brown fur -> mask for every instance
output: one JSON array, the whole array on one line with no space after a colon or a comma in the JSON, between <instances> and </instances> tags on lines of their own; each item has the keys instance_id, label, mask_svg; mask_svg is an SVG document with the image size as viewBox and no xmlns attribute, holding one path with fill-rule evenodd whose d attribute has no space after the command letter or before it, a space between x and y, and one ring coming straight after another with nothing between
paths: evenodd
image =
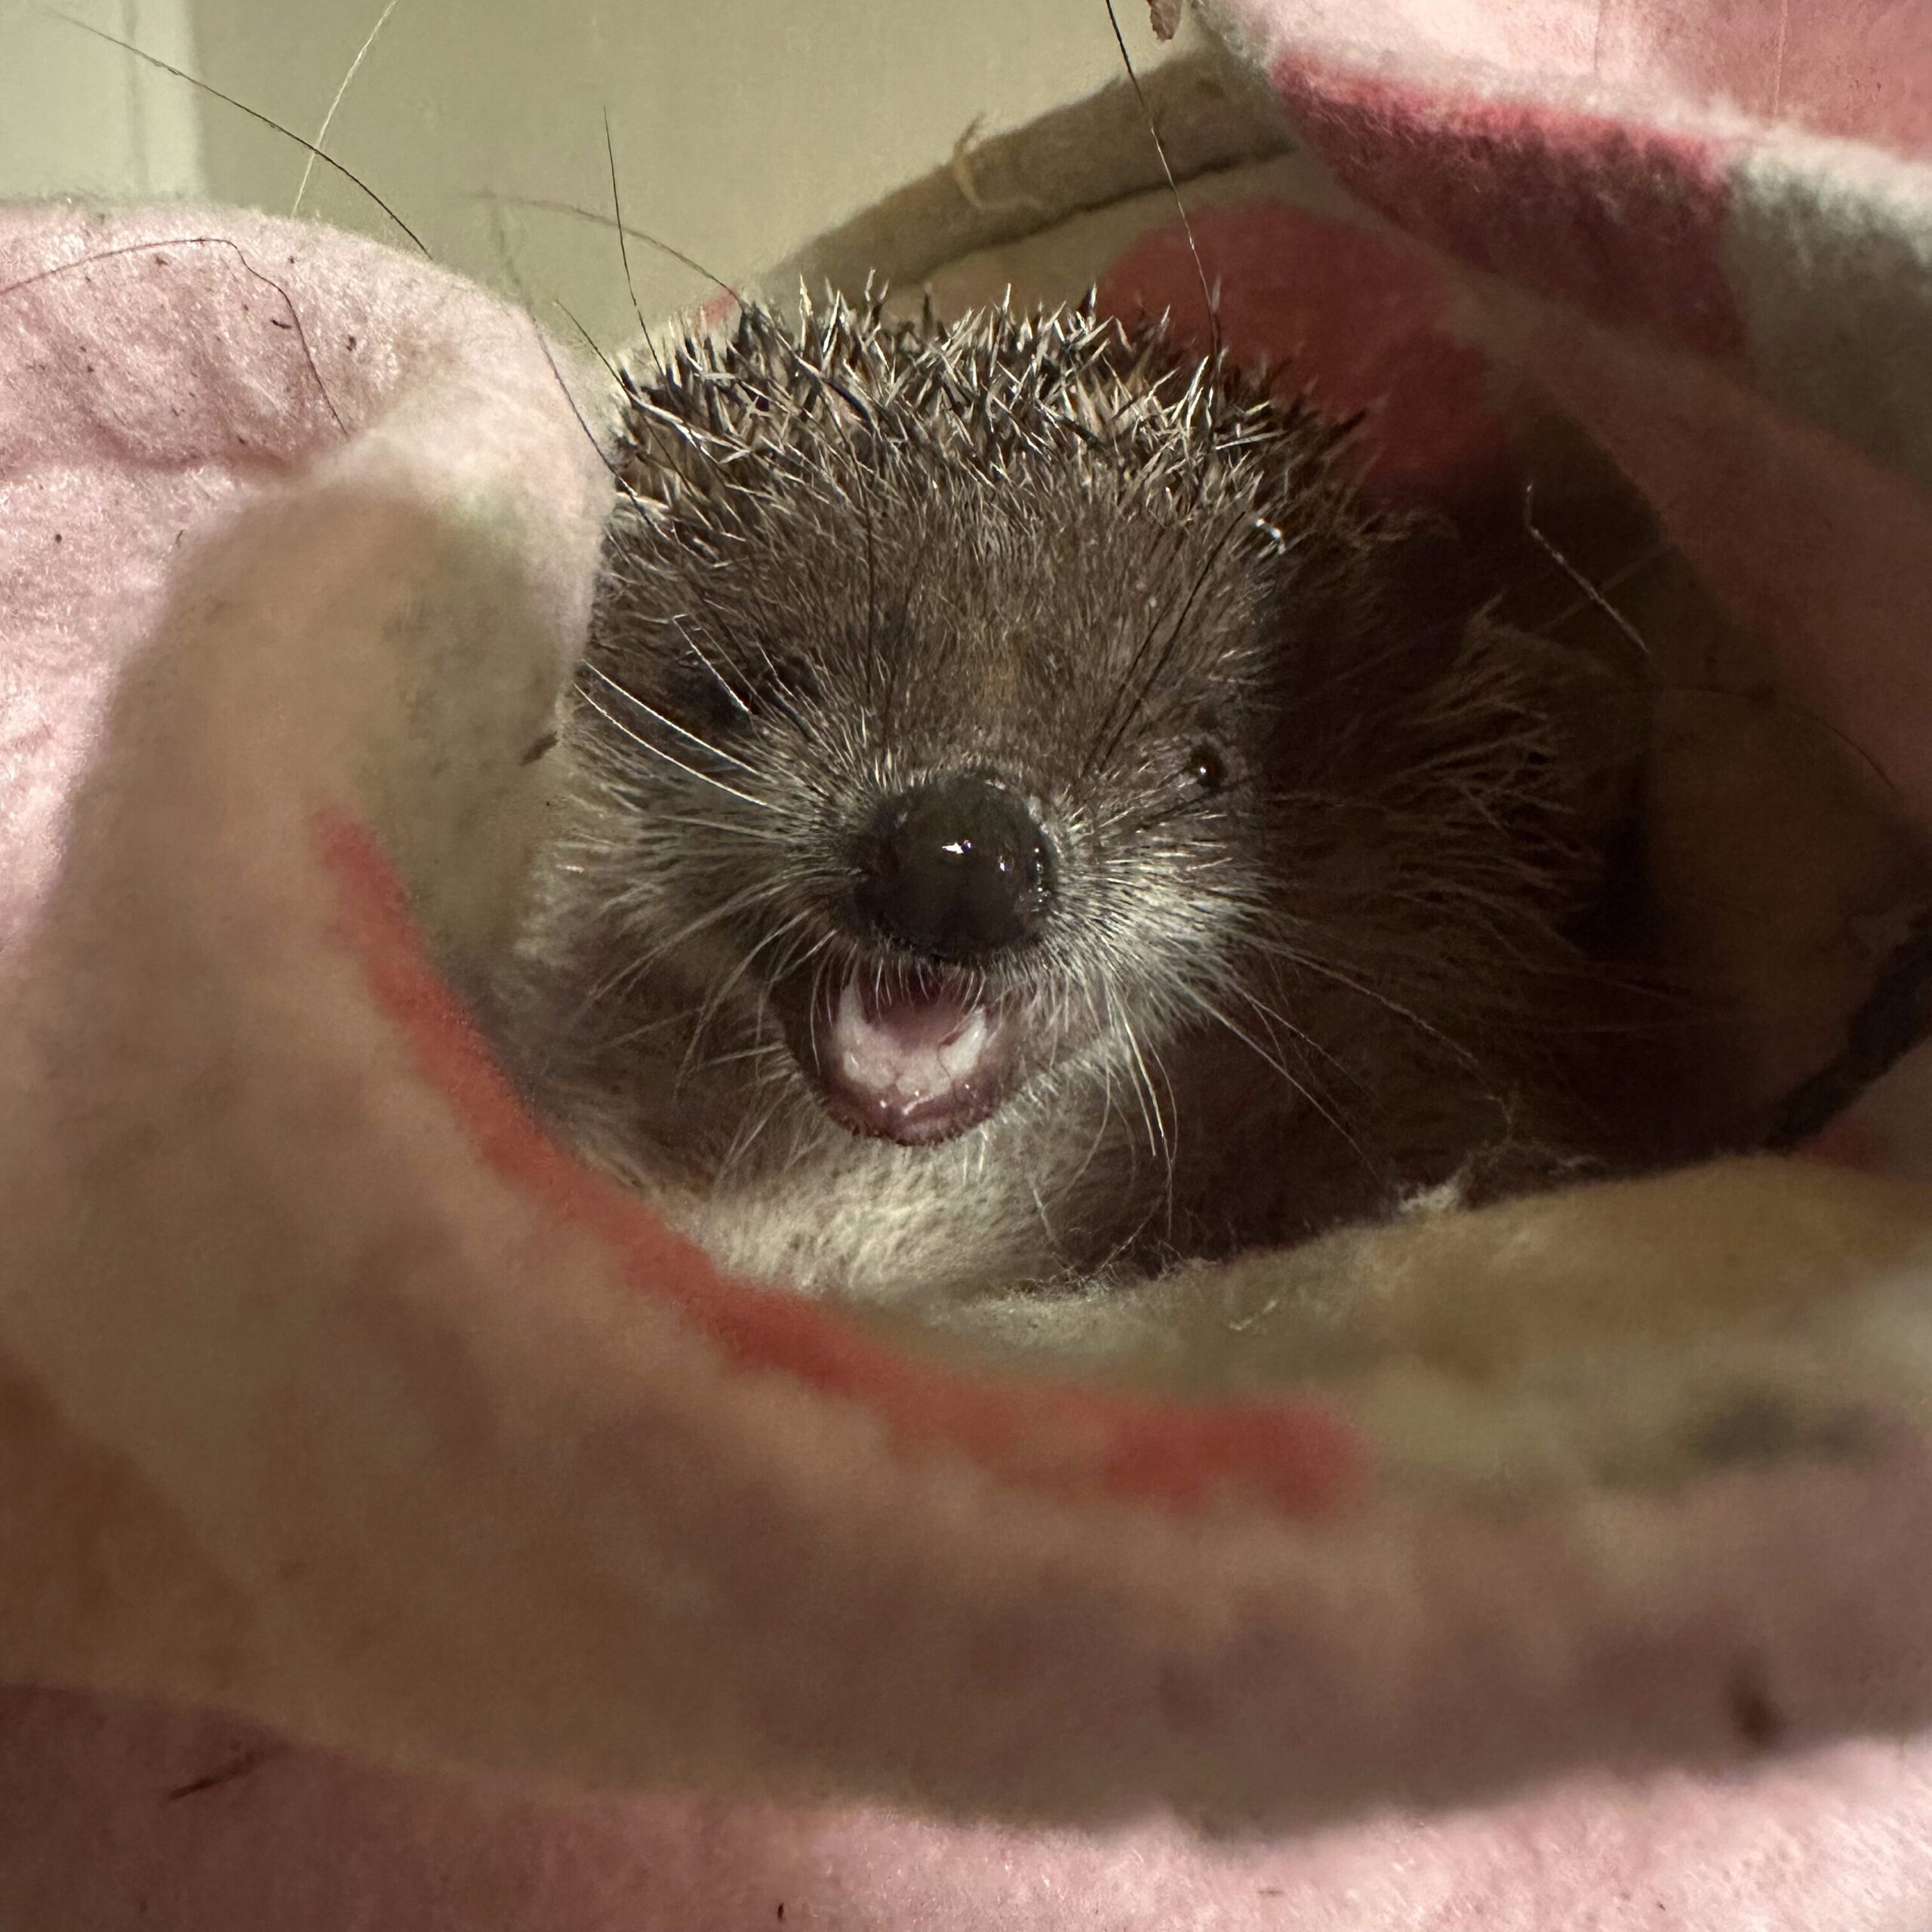
<instances>
[{"instance_id":1,"label":"brown fur","mask_svg":"<svg viewBox=\"0 0 1932 1932\"><path fill-rule=\"evenodd\" d=\"M1443 531L1367 513L1338 475L1333 431L1227 371L1177 359L1157 331L1131 337L1085 309L900 325L836 305L792 328L752 311L730 341L685 343L668 368L627 380L619 504L593 636L558 755L561 801L512 1026L519 1064L568 1131L739 1266L812 1287L882 1296L1134 1269L1294 1239L1460 1177L1479 1192L1625 1160L1632 1149L1592 1102L1615 1004L1580 943L1601 909L1642 755L1642 706L1601 664L1493 622ZM850 829L891 786L960 768L991 772L1029 799L1057 854L1058 897L1037 946L982 969L985 986L1026 1012L1029 1078L989 1120L940 1147L858 1141L826 1115L792 1051L802 1004L828 974L907 969L851 917Z\"/></svg>"}]
</instances>

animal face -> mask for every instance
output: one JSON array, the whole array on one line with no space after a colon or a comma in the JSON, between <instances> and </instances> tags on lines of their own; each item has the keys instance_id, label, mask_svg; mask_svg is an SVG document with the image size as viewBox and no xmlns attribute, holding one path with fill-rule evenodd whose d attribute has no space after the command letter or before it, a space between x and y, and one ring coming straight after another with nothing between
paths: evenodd
<instances>
[{"instance_id":1,"label":"animal face","mask_svg":"<svg viewBox=\"0 0 1932 1932\"><path fill-rule=\"evenodd\" d=\"M924 1191L894 1223L943 1242L963 1187L998 1186L999 1266L1011 1266L1015 1216L1049 1225L1055 1257L1109 1254L1161 1205L1180 1252L1286 1235L1456 1172L1472 1141L1543 1134L1567 1102L1561 1042L1590 999L1564 931L1599 876L1615 797L1587 721L1617 709L1592 666L1482 619L1452 553L1423 530L1371 517L1336 478L1333 432L1236 377L1078 310L901 325L836 306L792 330L753 310L729 340L693 342L626 386L617 512L565 750L573 804L541 929L552 1084L589 1097L595 1138L626 1171L713 1184L721 1174L838 1165L856 1206L852 1239L813 1270L838 1273L862 1247L865 1186ZM1095 1155L1137 1116L1154 1156L1155 1207L1131 1149ZM868 1183L849 1150L867 1142L892 1155ZM1327 1143L1294 1152L1312 1118Z\"/></svg>"},{"instance_id":2,"label":"animal face","mask_svg":"<svg viewBox=\"0 0 1932 1932\"><path fill-rule=\"evenodd\" d=\"M1273 724L1263 669L1291 561L1266 507L1309 442L1259 436L1268 417L1149 365L1146 349L1085 315L1027 334L1005 317L958 331L882 332L838 311L797 340L758 316L724 352L688 351L675 371L634 397L628 494L613 528L600 615L580 689L583 745L616 841L610 919L735 1035L776 1030L824 1109L847 1128L906 1143L944 1140L977 1124L1039 1074L1078 1060L1121 1081L1216 983L1238 934L1266 911L1252 801Z\"/></svg>"}]
</instances>

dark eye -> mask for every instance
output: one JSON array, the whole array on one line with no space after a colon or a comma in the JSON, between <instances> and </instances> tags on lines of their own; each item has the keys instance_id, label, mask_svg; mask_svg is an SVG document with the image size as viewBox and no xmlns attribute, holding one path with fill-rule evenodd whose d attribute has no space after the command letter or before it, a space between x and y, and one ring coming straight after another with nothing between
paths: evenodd
<instances>
[{"instance_id":1,"label":"dark eye","mask_svg":"<svg viewBox=\"0 0 1932 1932\"><path fill-rule=\"evenodd\" d=\"M706 734L725 734L744 723L752 715L751 693L714 658L702 657L693 652L675 666L669 678L666 694L671 709L681 721L688 721Z\"/></svg>"},{"instance_id":2,"label":"dark eye","mask_svg":"<svg viewBox=\"0 0 1932 1932\"><path fill-rule=\"evenodd\" d=\"M746 643L734 651L718 645L703 652L688 649L672 673L672 697L678 708L715 734L727 734L771 714L794 715L822 701L817 674L802 657Z\"/></svg>"},{"instance_id":3,"label":"dark eye","mask_svg":"<svg viewBox=\"0 0 1932 1932\"><path fill-rule=\"evenodd\" d=\"M724 672L731 692L745 713L762 715L774 712L793 712L820 703L821 694L817 677L811 664L801 655L747 643L729 663Z\"/></svg>"},{"instance_id":4,"label":"dark eye","mask_svg":"<svg viewBox=\"0 0 1932 1932\"><path fill-rule=\"evenodd\" d=\"M1188 776L1204 794L1219 792L1226 783L1227 774L1225 758L1218 747L1211 743L1204 742L1195 746L1188 756L1186 768Z\"/></svg>"}]
</instances>

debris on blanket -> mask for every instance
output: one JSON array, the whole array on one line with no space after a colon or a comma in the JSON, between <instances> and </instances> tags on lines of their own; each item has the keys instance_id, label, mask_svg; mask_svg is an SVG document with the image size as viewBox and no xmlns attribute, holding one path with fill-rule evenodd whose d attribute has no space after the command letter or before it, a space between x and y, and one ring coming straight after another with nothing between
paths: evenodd
<instances>
[{"instance_id":1,"label":"debris on blanket","mask_svg":"<svg viewBox=\"0 0 1932 1932\"><path fill-rule=\"evenodd\" d=\"M5 968L0 977L0 1662L20 1677L226 1706L297 1737L393 1761L678 1786L748 1805L801 1790L996 1817L1037 1833L1167 1808L1201 1826L1272 1834L1284 1864L1325 1857L1315 1823L1382 1816L1388 1869L1421 1869L1454 1806L1472 1865L1439 1874L1445 1915L1506 1927L1580 1921L1549 1905L1554 1840L1646 1924L1684 1897L1685 1810L1733 1801L1762 1822L1770 1770L1785 1806L1761 1870L1703 1841L1690 1922L1915 1924L1932 1890L1924 1752L1932 1723L1932 1192L1887 1137L1906 1115L1923 1136L1923 1053L1906 1054L1860 1105L1863 1164L1832 1158L1756 1158L1416 1213L1134 1291L1009 1297L938 1362L823 1302L760 1290L714 1266L536 1129L451 987L514 927L555 758L527 756L590 620L594 555L614 488L525 318L398 257L318 228L220 212L5 211L0 353ZM1887 152L1921 91L1855 88L1836 97L1835 141L1795 142L1688 100L1675 9L1620 9L1602 38L1616 85L1552 75L1529 53L1586 50L1601 8L1524 13L1509 89L1390 32L1351 66L1335 8L1229 0L1330 173L1284 211L1282 174L1230 166L1189 197L1231 334L1254 319L1372 403L1374 357L1411 351L1404 378L1444 406L1401 451L1407 484L1495 481L1535 392L1633 488L1669 543L1669 568L1595 553L1539 475L1536 522L1626 620L1673 688L1663 693L1681 846L1657 861L1720 928L1694 961L1749 992L1753 1093L1777 1094L1828 1063L1915 908L1915 846L1932 817L1923 165ZM1025 180L1065 221L1013 245L1014 280L1077 294L1124 260L1171 293L1199 281L1156 193ZM852 1080L967 1054L988 1039L857 984L832 1013ZM968 915L1025 922L1032 823L995 777L943 801L971 820L936 845L984 849ZM1377 249L1408 263L1352 332L1320 300ZM1814 106L1841 38L1793 5L1788 84ZM1580 1779L1669 1770L1641 1834ZM183 1801L186 1830L281 1780L281 1765ZM1186 1908L1233 1925L1253 1900L1222 1866ZM1463 29L1486 11L1358 10L1362 33L1430 20ZM1192 717L1168 779L1222 780ZM1063 1918L1034 1841L997 1856ZM976 1866L948 1909L983 1921L995 1878ZM910 889L883 893L888 918L929 930L939 915ZM888 857L934 823L923 812L869 828ZM1619 627L1552 562L1578 624ZM1662 22L1651 69L1629 52L1643 20Z\"/></svg>"}]
</instances>

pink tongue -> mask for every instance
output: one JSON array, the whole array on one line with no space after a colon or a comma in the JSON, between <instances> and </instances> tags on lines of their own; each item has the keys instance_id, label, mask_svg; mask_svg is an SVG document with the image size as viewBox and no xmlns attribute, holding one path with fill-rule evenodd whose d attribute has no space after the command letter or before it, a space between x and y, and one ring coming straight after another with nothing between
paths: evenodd
<instances>
[{"instance_id":1,"label":"pink tongue","mask_svg":"<svg viewBox=\"0 0 1932 1932\"><path fill-rule=\"evenodd\" d=\"M849 991L856 991L860 1025L903 1043L907 1048L937 1048L949 1041L967 1026L976 1011L953 994L906 988L881 990L872 983L855 981Z\"/></svg>"},{"instance_id":2,"label":"pink tongue","mask_svg":"<svg viewBox=\"0 0 1932 1932\"><path fill-rule=\"evenodd\" d=\"M969 1083L986 1057L994 1032L985 1008L969 1005L952 993L906 989L878 990L857 976L844 986L834 1012L831 1030L831 1061L841 1079L861 1094L905 1106L946 1096Z\"/></svg>"}]
</instances>

